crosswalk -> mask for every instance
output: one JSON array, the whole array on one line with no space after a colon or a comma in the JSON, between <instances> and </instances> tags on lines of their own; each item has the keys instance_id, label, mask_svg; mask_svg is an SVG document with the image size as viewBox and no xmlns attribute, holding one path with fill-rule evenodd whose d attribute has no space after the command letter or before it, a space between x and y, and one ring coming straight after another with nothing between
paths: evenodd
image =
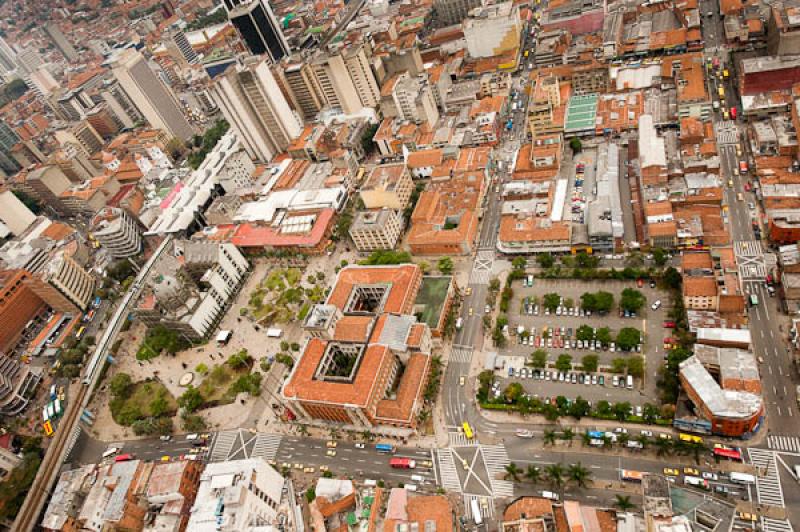
<instances>
[{"instance_id":1,"label":"crosswalk","mask_svg":"<svg viewBox=\"0 0 800 532\"><path fill-rule=\"evenodd\" d=\"M729 120L727 121L721 121L716 123L716 130L717 142L721 145L738 143L738 131L735 122Z\"/></svg>"},{"instance_id":2,"label":"crosswalk","mask_svg":"<svg viewBox=\"0 0 800 532\"><path fill-rule=\"evenodd\" d=\"M76 424L69 436L65 446L66 451L65 456L69 457L82 431L80 424Z\"/></svg>"},{"instance_id":3,"label":"crosswalk","mask_svg":"<svg viewBox=\"0 0 800 532\"><path fill-rule=\"evenodd\" d=\"M462 492L461 482L456 467L452 449L446 448L436 449L436 457L440 475L440 481L443 489L449 492Z\"/></svg>"},{"instance_id":4,"label":"crosswalk","mask_svg":"<svg viewBox=\"0 0 800 532\"><path fill-rule=\"evenodd\" d=\"M762 504L768 504L773 506L784 507L784 498L777 467L777 462L773 451L754 448L749 448L748 452L751 462L758 468L762 474L756 475L756 493L758 502Z\"/></svg>"},{"instance_id":5,"label":"crosswalk","mask_svg":"<svg viewBox=\"0 0 800 532\"><path fill-rule=\"evenodd\" d=\"M234 431L223 431L216 433L216 434L210 456L210 460L214 462L227 460L236 442L239 438L239 430Z\"/></svg>"},{"instance_id":6,"label":"crosswalk","mask_svg":"<svg viewBox=\"0 0 800 532\"><path fill-rule=\"evenodd\" d=\"M788 452L800 453L800 437L792 436L770 435L767 439L767 445L769 449Z\"/></svg>"},{"instance_id":7,"label":"crosswalk","mask_svg":"<svg viewBox=\"0 0 800 532\"><path fill-rule=\"evenodd\" d=\"M505 474L505 468L510 462L507 452L503 445L487 445L481 446L480 450L485 464L492 490L493 497L512 497L514 493L513 482L502 479L502 475Z\"/></svg>"},{"instance_id":8,"label":"crosswalk","mask_svg":"<svg viewBox=\"0 0 800 532\"><path fill-rule=\"evenodd\" d=\"M758 280L763 281L768 273L768 269L764 257L764 251L760 241L751 240L749 241L734 241L734 249L740 276L742 280Z\"/></svg>"},{"instance_id":9,"label":"crosswalk","mask_svg":"<svg viewBox=\"0 0 800 532\"><path fill-rule=\"evenodd\" d=\"M475 259L473 268L470 275L469 284L472 285L487 285L489 282L494 261L494 250L479 250Z\"/></svg>"},{"instance_id":10,"label":"crosswalk","mask_svg":"<svg viewBox=\"0 0 800 532\"><path fill-rule=\"evenodd\" d=\"M454 346L449 357L449 361L454 362L468 363L471 362L472 356L474 351L472 347L456 347Z\"/></svg>"},{"instance_id":11,"label":"crosswalk","mask_svg":"<svg viewBox=\"0 0 800 532\"><path fill-rule=\"evenodd\" d=\"M780 520L764 517L762 519L762 528L764 532L793 532L792 526L788 520Z\"/></svg>"},{"instance_id":12,"label":"crosswalk","mask_svg":"<svg viewBox=\"0 0 800 532\"><path fill-rule=\"evenodd\" d=\"M250 453L250 458L261 458L267 461L274 460L280 447L282 437L278 434L258 433L254 444Z\"/></svg>"},{"instance_id":13,"label":"crosswalk","mask_svg":"<svg viewBox=\"0 0 800 532\"><path fill-rule=\"evenodd\" d=\"M465 509L470 509L472 500L476 500L481 511L482 517L487 520L493 520L495 515L494 506L492 499L488 497L469 494L464 494L463 497Z\"/></svg>"},{"instance_id":14,"label":"crosswalk","mask_svg":"<svg viewBox=\"0 0 800 532\"><path fill-rule=\"evenodd\" d=\"M448 434L450 447L458 447L475 446L479 445L477 439L467 439L465 435L461 432L449 432Z\"/></svg>"}]
</instances>

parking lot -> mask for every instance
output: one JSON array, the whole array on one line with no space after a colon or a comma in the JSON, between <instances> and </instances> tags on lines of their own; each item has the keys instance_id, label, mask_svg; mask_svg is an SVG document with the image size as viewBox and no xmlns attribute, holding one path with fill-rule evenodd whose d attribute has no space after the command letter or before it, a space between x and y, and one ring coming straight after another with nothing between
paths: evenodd
<instances>
[{"instance_id":1,"label":"parking lot","mask_svg":"<svg viewBox=\"0 0 800 532\"><path fill-rule=\"evenodd\" d=\"M542 398L562 395L571 399L580 396L590 401L629 402L635 407L646 403L659 404L655 379L666 352L662 343L670 330L665 329L667 294L644 283L640 288L636 282L617 281L547 280L536 279L532 287L526 286L524 281L516 281L513 286L514 294L508 313L508 345L498 353L505 366L496 372L502 388L512 381L520 381L528 393ZM604 346L595 340L583 342L577 338L579 328L585 325L596 331L607 326L613 341L621 328L636 328L642 333L642 343L628 352L622 351L612 344ZM611 293L614 297L613 309L605 315L585 312L581 307L581 295L587 292L593 293L601 290ZM611 371L614 359L627 359L636 355L644 357L644 377L632 379L630 388L628 379ZM626 288L638 289L645 297L647 302L635 317L620 316L619 305L621 291ZM543 304L544 295L552 292L561 296L561 308L571 305L566 312L547 313ZM531 360L531 353L541 348L547 352L547 367L541 372L524 363ZM582 358L588 355L596 355L599 369L593 372L581 371ZM559 372L554 365L561 354L571 355L572 371ZM656 311L650 306L658 300L662 303ZM619 385L613 385L618 375ZM510 377L510 367L514 370Z\"/></svg>"}]
</instances>

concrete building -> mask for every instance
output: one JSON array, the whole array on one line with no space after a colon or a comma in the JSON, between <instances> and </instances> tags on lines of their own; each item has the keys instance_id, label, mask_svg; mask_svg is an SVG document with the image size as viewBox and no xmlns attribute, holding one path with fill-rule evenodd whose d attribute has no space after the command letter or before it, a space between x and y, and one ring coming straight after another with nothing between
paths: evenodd
<instances>
[{"instance_id":1,"label":"concrete building","mask_svg":"<svg viewBox=\"0 0 800 532\"><path fill-rule=\"evenodd\" d=\"M46 68L38 68L27 77L29 84L39 97L45 100L49 99L52 94L60 87L60 85Z\"/></svg>"},{"instance_id":2,"label":"concrete building","mask_svg":"<svg viewBox=\"0 0 800 532\"><path fill-rule=\"evenodd\" d=\"M142 232L137 222L123 209L107 207L99 211L92 221L91 226L91 233L103 248L107 250L112 258L121 259L138 255L142 249Z\"/></svg>"},{"instance_id":3,"label":"concrete building","mask_svg":"<svg viewBox=\"0 0 800 532\"><path fill-rule=\"evenodd\" d=\"M479 58L496 56L519 48L522 25L518 7L511 2L498 3L473 9L464 23L464 35L466 40L468 53L471 57Z\"/></svg>"},{"instance_id":4,"label":"concrete building","mask_svg":"<svg viewBox=\"0 0 800 532\"><path fill-rule=\"evenodd\" d=\"M411 176L405 163L376 166L360 189L360 196L366 208L371 209L389 208L402 211L408 205L414 186Z\"/></svg>"},{"instance_id":5,"label":"concrete building","mask_svg":"<svg viewBox=\"0 0 800 532\"><path fill-rule=\"evenodd\" d=\"M70 215L72 214L68 207L62 201L60 196L72 186L72 183L58 166L52 165L44 165L28 173L21 187L23 191L30 194L43 205L52 209L62 215Z\"/></svg>"},{"instance_id":6,"label":"concrete building","mask_svg":"<svg viewBox=\"0 0 800 532\"><path fill-rule=\"evenodd\" d=\"M5 270L0 272L0 353L8 354L14 347L21 337L28 322L36 316L44 311L46 307L46 303L26 285L25 281L31 278L31 274L24 270Z\"/></svg>"},{"instance_id":7,"label":"concrete building","mask_svg":"<svg viewBox=\"0 0 800 532\"><path fill-rule=\"evenodd\" d=\"M425 76L410 77L407 73L402 73L392 86L391 95L397 113L393 116L399 116L403 119L419 124L426 123L431 127L435 126L439 118L439 113L432 90Z\"/></svg>"},{"instance_id":8,"label":"concrete building","mask_svg":"<svg viewBox=\"0 0 800 532\"><path fill-rule=\"evenodd\" d=\"M36 215L27 208L16 196L12 191L7 190L0 193L0 221L16 236L23 234L25 230L33 224L36 219Z\"/></svg>"},{"instance_id":9,"label":"concrete building","mask_svg":"<svg viewBox=\"0 0 800 532\"><path fill-rule=\"evenodd\" d=\"M277 525L278 508L280 504L285 480L262 458L227 461L207 464L200 478L200 483L187 527L191 532L237 532L253 530L270 529Z\"/></svg>"},{"instance_id":10,"label":"concrete building","mask_svg":"<svg viewBox=\"0 0 800 532\"><path fill-rule=\"evenodd\" d=\"M13 129L4 122L0 122L0 169L10 175L16 173L21 167L12 156L12 150L21 140L19 136Z\"/></svg>"},{"instance_id":11,"label":"concrete building","mask_svg":"<svg viewBox=\"0 0 800 532\"><path fill-rule=\"evenodd\" d=\"M282 58L290 53L290 49L280 26L268 2L264 0L251 0L247 2L230 2L234 7L228 8L229 1L225 3L230 20L251 53L256 56L266 54L273 64L278 63Z\"/></svg>"},{"instance_id":12,"label":"concrete building","mask_svg":"<svg viewBox=\"0 0 800 532\"><path fill-rule=\"evenodd\" d=\"M20 74L22 74L24 78L26 78L44 64L44 60L37 50L30 48L21 51L17 56L17 62Z\"/></svg>"},{"instance_id":13,"label":"concrete building","mask_svg":"<svg viewBox=\"0 0 800 532\"><path fill-rule=\"evenodd\" d=\"M390 250L394 249L400 237L403 226L403 218L399 210L384 208L379 210L371 210L358 212L349 230L350 236L358 250L364 252L369 252L377 250Z\"/></svg>"},{"instance_id":14,"label":"concrete building","mask_svg":"<svg viewBox=\"0 0 800 532\"><path fill-rule=\"evenodd\" d=\"M69 62L76 62L79 58L78 54L74 47L68 40L55 22L49 22L44 25L43 29L51 39L53 43L56 47Z\"/></svg>"},{"instance_id":15,"label":"concrete building","mask_svg":"<svg viewBox=\"0 0 800 532\"><path fill-rule=\"evenodd\" d=\"M133 128L136 123L144 120L144 117L134 103L122 88L118 82L114 82L101 91L100 95L108 106L110 111L114 114L121 123L124 128Z\"/></svg>"},{"instance_id":16,"label":"concrete building","mask_svg":"<svg viewBox=\"0 0 800 532\"><path fill-rule=\"evenodd\" d=\"M4 38L0 37L0 74L7 76L14 72L17 67L17 52L6 42Z\"/></svg>"},{"instance_id":17,"label":"concrete building","mask_svg":"<svg viewBox=\"0 0 800 532\"><path fill-rule=\"evenodd\" d=\"M147 278L147 285L134 310L134 315L150 328L161 325L178 332L187 339L194 340L206 338L213 332L243 283L250 265L234 244L203 241L178 240L174 242L172 253L165 253L153 267L151 275Z\"/></svg>"},{"instance_id":18,"label":"concrete building","mask_svg":"<svg viewBox=\"0 0 800 532\"><path fill-rule=\"evenodd\" d=\"M173 137L183 140L190 138L194 133L183 113L176 97L172 90L161 81L140 52L132 49L126 49L111 61L112 72L130 101L144 118L152 127L163 130Z\"/></svg>"},{"instance_id":19,"label":"concrete building","mask_svg":"<svg viewBox=\"0 0 800 532\"><path fill-rule=\"evenodd\" d=\"M434 0L434 7L436 12L437 20L445 26L461 24L471 10L482 5L482 0Z\"/></svg>"},{"instance_id":20,"label":"concrete building","mask_svg":"<svg viewBox=\"0 0 800 532\"><path fill-rule=\"evenodd\" d=\"M322 53L312 60L311 65L319 88L327 104L332 107L336 107L346 114L356 114L364 107L376 108L380 100L380 90L373 72L363 44L358 44L334 53Z\"/></svg>"},{"instance_id":21,"label":"concrete building","mask_svg":"<svg viewBox=\"0 0 800 532\"><path fill-rule=\"evenodd\" d=\"M91 156L102 150L105 144L104 140L91 124L85 119L71 125L67 128L55 131L55 137L62 149L68 144L72 144L82 150L85 155Z\"/></svg>"},{"instance_id":22,"label":"concrete building","mask_svg":"<svg viewBox=\"0 0 800 532\"><path fill-rule=\"evenodd\" d=\"M35 271L33 276L25 281L26 285L52 308L60 312L78 314L87 310L94 295L95 278L71 257L63 251L59 251Z\"/></svg>"},{"instance_id":23,"label":"concrete building","mask_svg":"<svg viewBox=\"0 0 800 532\"><path fill-rule=\"evenodd\" d=\"M199 59L197 55L183 31L176 27L173 27L168 30L166 38L166 43L167 50L171 52L171 55L180 61L192 65L199 64Z\"/></svg>"},{"instance_id":24,"label":"concrete building","mask_svg":"<svg viewBox=\"0 0 800 532\"><path fill-rule=\"evenodd\" d=\"M317 84L311 65L304 61L289 61L281 70L285 85L290 93L294 101L295 107L302 115L304 119L309 121L314 118L323 106L325 102Z\"/></svg>"},{"instance_id":25,"label":"concrete building","mask_svg":"<svg viewBox=\"0 0 800 532\"><path fill-rule=\"evenodd\" d=\"M220 76L212 87L212 97L231 126L240 138L245 149L250 157L260 161L267 162L290 145L291 141L302 133L302 124L292 111L273 75L266 60L262 58L253 58L230 68Z\"/></svg>"}]
</instances>

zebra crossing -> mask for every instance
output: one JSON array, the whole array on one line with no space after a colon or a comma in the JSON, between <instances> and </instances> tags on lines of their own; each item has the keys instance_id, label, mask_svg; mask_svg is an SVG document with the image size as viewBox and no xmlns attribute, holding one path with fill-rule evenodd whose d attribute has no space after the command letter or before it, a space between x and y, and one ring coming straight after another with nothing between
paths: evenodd
<instances>
[{"instance_id":1,"label":"zebra crossing","mask_svg":"<svg viewBox=\"0 0 800 532\"><path fill-rule=\"evenodd\" d=\"M740 276L744 281L751 280L758 280L763 281L767 274L768 270L764 257L764 251L760 241L750 240L752 241L734 241L734 249Z\"/></svg>"},{"instance_id":2,"label":"zebra crossing","mask_svg":"<svg viewBox=\"0 0 800 532\"><path fill-rule=\"evenodd\" d=\"M511 463L504 445L486 445L480 447L480 449L488 475L493 497L512 497L514 493L513 482L502 479L502 475L505 474L505 467Z\"/></svg>"},{"instance_id":3,"label":"zebra crossing","mask_svg":"<svg viewBox=\"0 0 800 532\"><path fill-rule=\"evenodd\" d=\"M717 141L719 145L730 144L734 144L738 143L738 131L735 122L728 120L726 121L721 121L716 123L716 131Z\"/></svg>"},{"instance_id":4,"label":"zebra crossing","mask_svg":"<svg viewBox=\"0 0 800 532\"><path fill-rule=\"evenodd\" d=\"M469 494L464 494L463 497L465 509L470 509L472 500L476 500L481 511L481 514L484 519L490 520L494 519L494 515L495 513L493 501L488 497Z\"/></svg>"},{"instance_id":5,"label":"zebra crossing","mask_svg":"<svg viewBox=\"0 0 800 532\"><path fill-rule=\"evenodd\" d=\"M450 447L460 447L475 446L480 445L475 438L471 439L467 439L465 435L461 432L449 432L448 434Z\"/></svg>"},{"instance_id":6,"label":"zebra crossing","mask_svg":"<svg viewBox=\"0 0 800 532\"><path fill-rule=\"evenodd\" d=\"M473 268L470 275L469 284L483 285L487 285L489 282L494 261L494 250L479 250L475 259Z\"/></svg>"},{"instance_id":7,"label":"zebra crossing","mask_svg":"<svg viewBox=\"0 0 800 532\"><path fill-rule=\"evenodd\" d=\"M462 492L461 482L456 467L452 449L446 448L436 449L436 457L440 475L440 481L443 489L452 492Z\"/></svg>"},{"instance_id":8,"label":"zebra crossing","mask_svg":"<svg viewBox=\"0 0 800 532\"><path fill-rule=\"evenodd\" d=\"M210 456L210 461L214 462L227 460L236 442L240 436L240 431L236 430L234 431L223 431L216 433L216 434Z\"/></svg>"},{"instance_id":9,"label":"zebra crossing","mask_svg":"<svg viewBox=\"0 0 800 532\"><path fill-rule=\"evenodd\" d=\"M769 449L788 452L800 453L800 437L790 436L770 435L767 439L767 445Z\"/></svg>"},{"instance_id":10,"label":"zebra crossing","mask_svg":"<svg viewBox=\"0 0 800 532\"><path fill-rule=\"evenodd\" d=\"M748 451L751 463L760 469L763 474L756 475L756 491L757 501L762 504L768 504L774 506L783 507L785 506L783 493L781 485L774 451L754 448L750 448Z\"/></svg>"},{"instance_id":11,"label":"zebra crossing","mask_svg":"<svg viewBox=\"0 0 800 532\"><path fill-rule=\"evenodd\" d=\"M68 457L71 453L82 431L80 424L76 424L69 436L65 446L66 452L64 456Z\"/></svg>"},{"instance_id":12,"label":"zebra crossing","mask_svg":"<svg viewBox=\"0 0 800 532\"><path fill-rule=\"evenodd\" d=\"M468 363L471 362L473 351L473 347L461 346L454 346L449 357L449 361L454 362Z\"/></svg>"},{"instance_id":13,"label":"zebra crossing","mask_svg":"<svg viewBox=\"0 0 800 532\"><path fill-rule=\"evenodd\" d=\"M793 528L788 520L779 520L766 517L762 517L762 528L764 532L793 532Z\"/></svg>"},{"instance_id":14,"label":"zebra crossing","mask_svg":"<svg viewBox=\"0 0 800 532\"><path fill-rule=\"evenodd\" d=\"M250 458L261 458L267 461L275 459L281 443L282 437L277 434L272 434L258 433L250 453Z\"/></svg>"}]
</instances>

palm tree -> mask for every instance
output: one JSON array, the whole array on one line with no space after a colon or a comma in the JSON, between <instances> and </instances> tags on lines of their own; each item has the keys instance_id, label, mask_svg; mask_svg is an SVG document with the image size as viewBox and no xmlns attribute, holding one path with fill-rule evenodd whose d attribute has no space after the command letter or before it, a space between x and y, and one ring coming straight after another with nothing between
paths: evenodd
<instances>
[{"instance_id":1,"label":"palm tree","mask_svg":"<svg viewBox=\"0 0 800 532\"><path fill-rule=\"evenodd\" d=\"M514 481L519 482L520 480L520 475L521 471L519 467L513 461L505 466L505 478L507 481L511 477Z\"/></svg>"},{"instance_id":2,"label":"palm tree","mask_svg":"<svg viewBox=\"0 0 800 532\"><path fill-rule=\"evenodd\" d=\"M362 439L366 442L373 441L371 440L375 437L374 436L369 430L364 430L361 434Z\"/></svg>"},{"instance_id":3,"label":"palm tree","mask_svg":"<svg viewBox=\"0 0 800 532\"><path fill-rule=\"evenodd\" d=\"M591 472L579 462L575 464L571 464L568 468L567 475L569 479L577 484L579 488L584 488L587 486L587 482L591 479Z\"/></svg>"},{"instance_id":4,"label":"palm tree","mask_svg":"<svg viewBox=\"0 0 800 532\"><path fill-rule=\"evenodd\" d=\"M587 446L590 444L592 438L587 431L581 434L582 445Z\"/></svg>"},{"instance_id":5,"label":"palm tree","mask_svg":"<svg viewBox=\"0 0 800 532\"><path fill-rule=\"evenodd\" d=\"M626 495L622 495L616 494L615 499L614 506L618 508L620 511L625 512L630 510L636 506L630 501L630 496Z\"/></svg>"},{"instance_id":6,"label":"palm tree","mask_svg":"<svg viewBox=\"0 0 800 532\"><path fill-rule=\"evenodd\" d=\"M603 448L607 449L612 447L612 439L608 436L604 435L602 439L603 441Z\"/></svg>"},{"instance_id":7,"label":"palm tree","mask_svg":"<svg viewBox=\"0 0 800 532\"><path fill-rule=\"evenodd\" d=\"M532 465L528 465L528 466L525 472L525 477L531 482L535 484L541 480L541 470L539 467Z\"/></svg>"},{"instance_id":8,"label":"palm tree","mask_svg":"<svg viewBox=\"0 0 800 532\"><path fill-rule=\"evenodd\" d=\"M562 439L569 442L571 447L571 445L573 440L575 436L575 435L574 431L570 428L565 428L561 436Z\"/></svg>"},{"instance_id":9,"label":"palm tree","mask_svg":"<svg viewBox=\"0 0 800 532\"><path fill-rule=\"evenodd\" d=\"M543 443L546 445L552 445L555 443L556 439L556 434L554 430L549 429L545 429L543 435Z\"/></svg>"},{"instance_id":10,"label":"palm tree","mask_svg":"<svg viewBox=\"0 0 800 532\"><path fill-rule=\"evenodd\" d=\"M657 448L657 456L663 456L669 454L672 446L670 440L659 438L653 441Z\"/></svg>"},{"instance_id":11,"label":"palm tree","mask_svg":"<svg viewBox=\"0 0 800 532\"><path fill-rule=\"evenodd\" d=\"M430 410L421 410L418 414L418 423L423 424L427 422L427 421L430 417Z\"/></svg>"},{"instance_id":12,"label":"palm tree","mask_svg":"<svg viewBox=\"0 0 800 532\"><path fill-rule=\"evenodd\" d=\"M339 430L335 428L330 428L329 430L329 434L331 439L334 440L338 439L340 435Z\"/></svg>"},{"instance_id":13,"label":"palm tree","mask_svg":"<svg viewBox=\"0 0 800 532\"><path fill-rule=\"evenodd\" d=\"M693 442L690 447L694 457L695 463L699 465L700 461L700 457L701 453L706 453L709 449L705 444L697 442Z\"/></svg>"},{"instance_id":14,"label":"palm tree","mask_svg":"<svg viewBox=\"0 0 800 532\"><path fill-rule=\"evenodd\" d=\"M638 435L635 440L641 444L643 449L647 447L647 446L650 442L650 440L646 435L642 434Z\"/></svg>"},{"instance_id":15,"label":"palm tree","mask_svg":"<svg viewBox=\"0 0 800 532\"><path fill-rule=\"evenodd\" d=\"M547 466L545 470L546 476L552 487L559 490L563 487L564 481L564 476L565 472L562 464L558 463L554 463Z\"/></svg>"},{"instance_id":16,"label":"palm tree","mask_svg":"<svg viewBox=\"0 0 800 532\"><path fill-rule=\"evenodd\" d=\"M628 433L622 433L618 434L618 442L621 447L625 447L630 438Z\"/></svg>"}]
</instances>

